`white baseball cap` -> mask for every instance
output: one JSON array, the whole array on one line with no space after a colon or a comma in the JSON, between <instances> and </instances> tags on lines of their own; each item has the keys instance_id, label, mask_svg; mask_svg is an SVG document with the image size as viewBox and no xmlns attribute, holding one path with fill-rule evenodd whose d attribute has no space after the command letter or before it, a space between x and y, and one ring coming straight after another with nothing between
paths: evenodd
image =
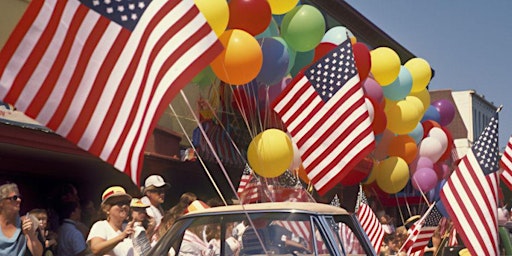
<instances>
[{"instance_id":1,"label":"white baseball cap","mask_svg":"<svg viewBox=\"0 0 512 256\"><path fill-rule=\"evenodd\" d=\"M163 178L159 175L151 175L145 179L145 190L157 188L170 188L170 184L165 182Z\"/></svg>"}]
</instances>

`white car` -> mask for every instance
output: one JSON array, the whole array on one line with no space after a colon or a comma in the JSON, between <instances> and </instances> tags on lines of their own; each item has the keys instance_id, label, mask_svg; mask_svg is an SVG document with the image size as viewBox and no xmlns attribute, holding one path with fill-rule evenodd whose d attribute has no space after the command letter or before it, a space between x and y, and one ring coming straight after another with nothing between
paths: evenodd
<instances>
[{"instance_id":1,"label":"white car","mask_svg":"<svg viewBox=\"0 0 512 256\"><path fill-rule=\"evenodd\" d=\"M263 255L269 254L284 255L376 255L375 251L371 245L367 236L361 227L355 215L349 213L342 208L320 203L300 202L276 202L272 203L264 203L215 207L188 213L177 220L172 227L159 241L150 252L149 255Z\"/></svg>"}]
</instances>

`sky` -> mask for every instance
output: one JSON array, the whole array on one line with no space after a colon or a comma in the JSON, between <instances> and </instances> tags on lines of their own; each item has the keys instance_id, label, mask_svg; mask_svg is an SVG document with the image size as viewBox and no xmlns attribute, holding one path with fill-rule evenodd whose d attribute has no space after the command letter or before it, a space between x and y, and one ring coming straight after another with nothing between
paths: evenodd
<instances>
[{"instance_id":1,"label":"sky","mask_svg":"<svg viewBox=\"0 0 512 256\"><path fill-rule=\"evenodd\" d=\"M504 148L512 133L512 77L512 47L512 1L508 0L483 1L467 0L440 0L422 1L400 0L345 0L352 6L377 26L416 56L425 59L435 71L435 75L429 85L429 90L450 89L455 91L474 90L496 106L504 105L499 115L499 148Z\"/></svg>"}]
</instances>

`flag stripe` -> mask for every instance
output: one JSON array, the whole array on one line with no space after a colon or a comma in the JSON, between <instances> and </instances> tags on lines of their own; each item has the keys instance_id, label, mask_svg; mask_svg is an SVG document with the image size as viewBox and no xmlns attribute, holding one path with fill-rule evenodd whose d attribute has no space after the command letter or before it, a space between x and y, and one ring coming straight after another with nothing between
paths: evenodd
<instances>
[{"instance_id":1,"label":"flag stripe","mask_svg":"<svg viewBox=\"0 0 512 256\"><path fill-rule=\"evenodd\" d=\"M30 4L26 12L33 15L22 20L0 55L5 64L0 64L0 94L20 109L84 149L99 156L130 176L134 182L138 183L143 157L144 145L168 103L187 83L222 51L222 45L192 1L169 1L159 0L139 2L135 10L124 20L120 9L126 2L101 2L90 4L91 9L75 0L61 1L52 0Z\"/></svg>"},{"instance_id":2,"label":"flag stripe","mask_svg":"<svg viewBox=\"0 0 512 256\"><path fill-rule=\"evenodd\" d=\"M500 177L502 181L506 184L508 188L512 190L512 136L511 136L500 160L500 165L504 170L501 175Z\"/></svg>"}]
</instances>

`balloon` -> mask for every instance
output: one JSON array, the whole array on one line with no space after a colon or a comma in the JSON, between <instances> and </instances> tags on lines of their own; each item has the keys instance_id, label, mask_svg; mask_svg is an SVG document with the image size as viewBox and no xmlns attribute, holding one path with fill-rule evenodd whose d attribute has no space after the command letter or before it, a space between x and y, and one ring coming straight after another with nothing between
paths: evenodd
<instances>
[{"instance_id":1,"label":"balloon","mask_svg":"<svg viewBox=\"0 0 512 256\"><path fill-rule=\"evenodd\" d=\"M322 42L330 43L336 45L336 46L348 39L347 29L343 26L335 26L331 28L324 34L324 35L321 41Z\"/></svg>"},{"instance_id":2,"label":"balloon","mask_svg":"<svg viewBox=\"0 0 512 256\"><path fill-rule=\"evenodd\" d=\"M256 39L268 37L276 37L280 35L278 23L273 19L272 18L267 28L261 33L255 36Z\"/></svg>"},{"instance_id":3,"label":"balloon","mask_svg":"<svg viewBox=\"0 0 512 256\"><path fill-rule=\"evenodd\" d=\"M299 52L306 52L314 49L320 42L324 34L325 28L325 20L321 12L316 7L309 5L301 5L294 8L285 15L281 24L281 36L284 38L291 48Z\"/></svg>"},{"instance_id":4,"label":"balloon","mask_svg":"<svg viewBox=\"0 0 512 256\"><path fill-rule=\"evenodd\" d=\"M420 142L419 149L419 155L424 157L428 157L433 163L437 162L443 153L445 151L443 151L441 143L436 139L431 137L426 137Z\"/></svg>"},{"instance_id":5,"label":"balloon","mask_svg":"<svg viewBox=\"0 0 512 256\"><path fill-rule=\"evenodd\" d=\"M272 14L283 14L288 12L294 8L297 4L300 1L298 0L267 0L267 1L269 4L270 5Z\"/></svg>"},{"instance_id":6,"label":"balloon","mask_svg":"<svg viewBox=\"0 0 512 256\"><path fill-rule=\"evenodd\" d=\"M248 161L252 169L259 175L266 178L271 178L276 177L284 173L289 166L293 159L293 147L290 139L286 133L277 129L267 129L256 136L249 145L247 153Z\"/></svg>"},{"instance_id":7,"label":"balloon","mask_svg":"<svg viewBox=\"0 0 512 256\"><path fill-rule=\"evenodd\" d=\"M419 142L423 139L424 135L423 125L420 123L418 123L415 129L409 133L407 134L413 138L415 140L416 144L421 143Z\"/></svg>"},{"instance_id":8,"label":"balloon","mask_svg":"<svg viewBox=\"0 0 512 256\"><path fill-rule=\"evenodd\" d=\"M364 81L368 77L371 67L371 59L370 52L368 48L364 43L356 42L357 43L353 43L353 49L354 57L359 76L361 81Z\"/></svg>"},{"instance_id":9,"label":"balloon","mask_svg":"<svg viewBox=\"0 0 512 256\"><path fill-rule=\"evenodd\" d=\"M429 108L430 104L430 96L429 92L427 88L425 88L425 89L418 92L413 92L411 91L409 95L417 97L422 103L425 111Z\"/></svg>"},{"instance_id":10,"label":"balloon","mask_svg":"<svg viewBox=\"0 0 512 256\"><path fill-rule=\"evenodd\" d=\"M374 162L372 169L369 174L363 182L363 184L369 184L374 182L376 178L378 171L377 169L379 169L378 164L379 166L380 162Z\"/></svg>"},{"instance_id":11,"label":"balloon","mask_svg":"<svg viewBox=\"0 0 512 256\"><path fill-rule=\"evenodd\" d=\"M434 106L430 105L427 110L424 114L421 120L421 122L428 120L430 120L434 121L438 123L440 123L440 114L439 112Z\"/></svg>"},{"instance_id":12,"label":"balloon","mask_svg":"<svg viewBox=\"0 0 512 256\"><path fill-rule=\"evenodd\" d=\"M441 126L435 121L431 120L421 121L422 124L425 136L428 135L429 131L434 127L438 127L441 128Z\"/></svg>"},{"instance_id":13,"label":"balloon","mask_svg":"<svg viewBox=\"0 0 512 256\"><path fill-rule=\"evenodd\" d=\"M451 173L451 169L450 168L447 164L443 163L436 163L434 166L434 170L436 173L438 180L439 181L444 180L442 179L448 178Z\"/></svg>"},{"instance_id":14,"label":"balloon","mask_svg":"<svg viewBox=\"0 0 512 256\"><path fill-rule=\"evenodd\" d=\"M291 162L289 167L287 168L290 170L295 170L301 167L302 163L302 160L300 156L300 152L295 142L294 141L290 139L292 145L293 153L293 157L292 162ZM290 137L289 133L288 136Z\"/></svg>"},{"instance_id":15,"label":"balloon","mask_svg":"<svg viewBox=\"0 0 512 256\"><path fill-rule=\"evenodd\" d=\"M377 184L380 189L389 194L394 194L402 190L406 185L409 179L409 168L407 164L404 160L399 157L391 156L383 161L379 164L379 168L376 179Z\"/></svg>"},{"instance_id":16,"label":"balloon","mask_svg":"<svg viewBox=\"0 0 512 256\"><path fill-rule=\"evenodd\" d=\"M384 112L384 108L380 105L374 100L370 98L369 98L373 106L374 110L374 118L372 124L372 128L374 132L374 134L379 134L383 132L386 129L387 121L386 113Z\"/></svg>"},{"instance_id":17,"label":"balloon","mask_svg":"<svg viewBox=\"0 0 512 256\"><path fill-rule=\"evenodd\" d=\"M412 58L403 65L408 69L411 74L412 78L412 87L411 91L418 92L426 88L429 83L431 79L431 68L427 61L421 58Z\"/></svg>"},{"instance_id":18,"label":"balloon","mask_svg":"<svg viewBox=\"0 0 512 256\"><path fill-rule=\"evenodd\" d=\"M363 86L363 88L365 95L375 100L379 103L383 102L384 100L384 96L382 88L375 80L369 77L364 81Z\"/></svg>"},{"instance_id":19,"label":"balloon","mask_svg":"<svg viewBox=\"0 0 512 256\"><path fill-rule=\"evenodd\" d=\"M296 54L297 54L295 50L291 49L288 45L288 43L281 37L277 36L273 37L273 38L279 41L284 45L285 45L288 52L289 58L289 62L286 74L290 73L290 72L293 67L295 63Z\"/></svg>"},{"instance_id":20,"label":"balloon","mask_svg":"<svg viewBox=\"0 0 512 256\"><path fill-rule=\"evenodd\" d=\"M400 71L401 64L400 59L398 55L395 51L388 47L380 47L370 51L371 59L371 72L375 80L381 85L388 85L394 81L397 77Z\"/></svg>"},{"instance_id":21,"label":"balloon","mask_svg":"<svg viewBox=\"0 0 512 256\"><path fill-rule=\"evenodd\" d=\"M304 168L301 164L298 170L298 175L301 180L306 183L309 183L310 181Z\"/></svg>"},{"instance_id":22,"label":"balloon","mask_svg":"<svg viewBox=\"0 0 512 256\"><path fill-rule=\"evenodd\" d=\"M427 168L434 169L434 164L430 158L418 155L418 156L410 165L410 169L412 174L413 173L417 170L423 168Z\"/></svg>"},{"instance_id":23,"label":"balloon","mask_svg":"<svg viewBox=\"0 0 512 256\"><path fill-rule=\"evenodd\" d=\"M310 50L312 51L304 52L298 52L296 53L295 62L291 70L290 69L290 73L293 77L297 75L304 67L309 65L312 61L314 56L314 50Z\"/></svg>"},{"instance_id":24,"label":"balloon","mask_svg":"<svg viewBox=\"0 0 512 256\"><path fill-rule=\"evenodd\" d=\"M388 156L388 149L392 140L395 136L395 134L386 128L382 133L380 137L380 141L376 144L376 147L374 151L374 158L377 160L383 160L387 158Z\"/></svg>"},{"instance_id":25,"label":"balloon","mask_svg":"<svg viewBox=\"0 0 512 256\"><path fill-rule=\"evenodd\" d=\"M314 57L312 62L316 62L317 61L336 47L336 45L329 42L323 42L319 44L318 44L315 49L314 52Z\"/></svg>"},{"instance_id":26,"label":"balloon","mask_svg":"<svg viewBox=\"0 0 512 256\"><path fill-rule=\"evenodd\" d=\"M420 168L412 175L411 180L412 186L416 189L424 193L425 193L433 189L436 185L438 181L437 176L435 172L432 168Z\"/></svg>"},{"instance_id":27,"label":"balloon","mask_svg":"<svg viewBox=\"0 0 512 256\"><path fill-rule=\"evenodd\" d=\"M390 84L382 87L383 91L385 97L391 100L400 100L405 98L410 92L412 85L412 80L410 74L408 70L402 66L399 73L398 77Z\"/></svg>"},{"instance_id":28,"label":"balloon","mask_svg":"<svg viewBox=\"0 0 512 256\"><path fill-rule=\"evenodd\" d=\"M360 162L351 170L349 174L344 177L340 182L343 186L351 186L356 185L363 181L369 174L373 167L373 162L374 161L369 158L365 158Z\"/></svg>"},{"instance_id":29,"label":"balloon","mask_svg":"<svg viewBox=\"0 0 512 256\"><path fill-rule=\"evenodd\" d=\"M450 158L451 157L452 149L454 146L454 142L453 137L449 129L445 127L441 127L447 137L447 146L444 152L441 156L438 161L444 161Z\"/></svg>"},{"instance_id":30,"label":"balloon","mask_svg":"<svg viewBox=\"0 0 512 256\"><path fill-rule=\"evenodd\" d=\"M448 137L443 129L438 127L434 127L429 131L428 136L436 139L441 143L443 152L447 149L449 141L448 142Z\"/></svg>"},{"instance_id":31,"label":"balloon","mask_svg":"<svg viewBox=\"0 0 512 256\"><path fill-rule=\"evenodd\" d=\"M208 23L217 36L221 36L223 34L227 27L230 15L228 4L225 0L193 0L199 10L205 17Z\"/></svg>"},{"instance_id":32,"label":"balloon","mask_svg":"<svg viewBox=\"0 0 512 256\"><path fill-rule=\"evenodd\" d=\"M229 11L230 13L228 27L230 29L240 29L245 31L252 35L257 35L265 31L265 30L269 25L272 19L271 8L267 1L255 0L230 0L228 6L229 4Z\"/></svg>"},{"instance_id":33,"label":"balloon","mask_svg":"<svg viewBox=\"0 0 512 256\"><path fill-rule=\"evenodd\" d=\"M219 38L225 49L215 58L211 64L212 69L219 79L229 84L240 85L250 82L257 76L261 69L263 61L263 56L261 48L256 39L248 33L242 30L234 29L223 33Z\"/></svg>"},{"instance_id":34,"label":"balloon","mask_svg":"<svg viewBox=\"0 0 512 256\"><path fill-rule=\"evenodd\" d=\"M396 156L401 158L409 164L413 162L416 157L418 151L416 143L413 138L408 135L399 135L392 138L388 151L388 156Z\"/></svg>"},{"instance_id":35,"label":"balloon","mask_svg":"<svg viewBox=\"0 0 512 256\"><path fill-rule=\"evenodd\" d=\"M444 99L440 99L442 100L433 101L431 105L439 112L440 118L439 123L441 126L445 126L451 123L455 116L455 112L456 110L452 102L448 100Z\"/></svg>"},{"instance_id":36,"label":"balloon","mask_svg":"<svg viewBox=\"0 0 512 256\"><path fill-rule=\"evenodd\" d=\"M420 113L423 109L418 109L417 104L412 101L408 101L407 98L405 100L395 101L386 101L386 105L385 110L387 118L387 128L397 134L406 134L410 132L415 129L419 120L421 116Z\"/></svg>"},{"instance_id":37,"label":"balloon","mask_svg":"<svg viewBox=\"0 0 512 256\"><path fill-rule=\"evenodd\" d=\"M263 38L257 40L261 46L263 57L263 64L259 73L256 78L256 82L257 81L264 84L271 85L276 83L280 81L286 75L288 67L289 61L289 57L288 53L287 46L280 42L280 41L273 38Z\"/></svg>"}]
</instances>

